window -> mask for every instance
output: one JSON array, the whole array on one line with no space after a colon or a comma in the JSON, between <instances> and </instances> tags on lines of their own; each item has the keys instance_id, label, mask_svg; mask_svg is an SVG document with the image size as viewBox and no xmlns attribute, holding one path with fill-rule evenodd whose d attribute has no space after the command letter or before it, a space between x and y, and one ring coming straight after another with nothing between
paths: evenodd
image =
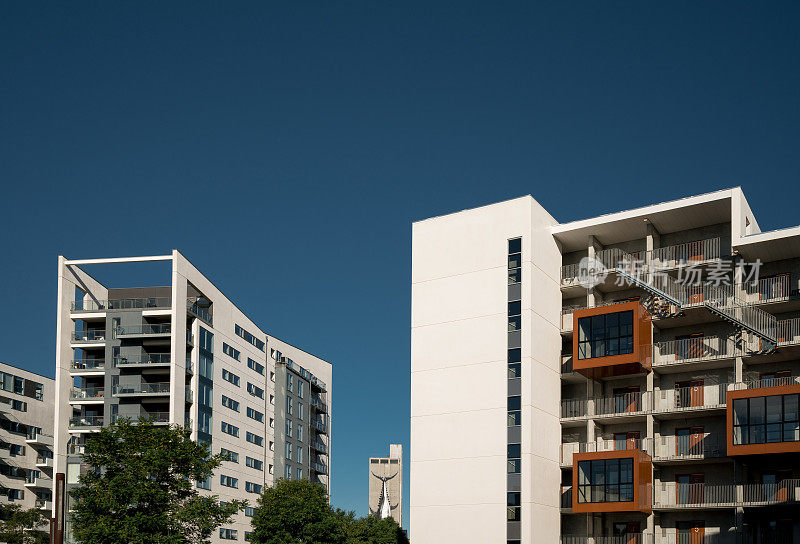
<instances>
[{"instance_id":1,"label":"window","mask_svg":"<svg viewBox=\"0 0 800 544\"><path fill-rule=\"evenodd\" d=\"M517 238L508 241L508 284L517 284L521 282L521 238Z\"/></svg>"},{"instance_id":2,"label":"window","mask_svg":"<svg viewBox=\"0 0 800 544\"><path fill-rule=\"evenodd\" d=\"M303 439L303 428L302 424L298 423L297 428L296 437L298 441L302 441Z\"/></svg>"},{"instance_id":3,"label":"window","mask_svg":"<svg viewBox=\"0 0 800 544\"><path fill-rule=\"evenodd\" d=\"M292 429L293 425L292 420L287 419L285 423L285 436L288 437L292 437Z\"/></svg>"},{"instance_id":4,"label":"window","mask_svg":"<svg viewBox=\"0 0 800 544\"><path fill-rule=\"evenodd\" d=\"M270 381L274 383L275 381L275 373L271 371L270 370L269 377Z\"/></svg>"},{"instance_id":5,"label":"window","mask_svg":"<svg viewBox=\"0 0 800 544\"><path fill-rule=\"evenodd\" d=\"M292 375L287 373L287 391L289 392L293 392L293 379Z\"/></svg>"},{"instance_id":6,"label":"window","mask_svg":"<svg viewBox=\"0 0 800 544\"><path fill-rule=\"evenodd\" d=\"M255 420L259 422L263 422L264 416L264 414L252 408L248 407L246 412L248 417Z\"/></svg>"},{"instance_id":7,"label":"window","mask_svg":"<svg viewBox=\"0 0 800 544\"><path fill-rule=\"evenodd\" d=\"M261 494L263 487L264 486L254 483L250 482L246 482L245 489L246 492Z\"/></svg>"},{"instance_id":8,"label":"window","mask_svg":"<svg viewBox=\"0 0 800 544\"><path fill-rule=\"evenodd\" d=\"M286 411L288 415L292 415L293 413L293 401L292 397L288 396L286 398Z\"/></svg>"},{"instance_id":9,"label":"window","mask_svg":"<svg viewBox=\"0 0 800 544\"><path fill-rule=\"evenodd\" d=\"M304 405L299 400L298 403L297 418L301 420L304 418Z\"/></svg>"},{"instance_id":10,"label":"window","mask_svg":"<svg viewBox=\"0 0 800 544\"><path fill-rule=\"evenodd\" d=\"M247 517L253 517L255 513L255 507L249 506L245 506L244 511L244 515Z\"/></svg>"},{"instance_id":11,"label":"window","mask_svg":"<svg viewBox=\"0 0 800 544\"><path fill-rule=\"evenodd\" d=\"M213 408L213 385L202 382L198 384L198 399L200 404L209 408Z\"/></svg>"},{"instance_id":12,"label":"window","mask_svg":"<svg viewBox=\"0 0 800 544\"><path fill-rule=\"evenodd\" d=\"M249 432L246 432L246 441L257 445L260 446L263 444L263 437L254 434Z\"/></svg>"},{"instance_id":13,"label":"window","mask_svg":"<svg viewBox=\"0 0 800 544\"><path fill-rule=\"evenodd\" d=\"M212 415L208 413L202 411L198 411L198 431L208 434L211 434L212 424Z\"/></svg>"},{"instance_id":14,"label":"window","mask_svg":"<svg viewBox=\"0 0 800 544\"><path fill-rule=\"evenodd\" d=\"M770 395L772 396L734 399L733 410L733 445L757 444L800 441L800 421L798 421L798 393L788 395Z\"/></svg>"},{"instance_id":15,"label":"window","mask_svg":"<svg viewBox=\"0 0 800 544\"><path fill-rule=\"evenodd\" d=\"M240 360L241 352L237 350L226 343L223 342L223 352L227 355L238 361Z\"/></svg>"},{"instance_id":16,"label":"window","mask_svg":"<svg viewBox=\"0 0 800 544\"><path fill-rule=\"evenodd\" d=\"M239 437L239 428L228 423L223 421L221 424L221 432L225 433L235 437Z\"/></svg>"},{"instance_id":17,"label":"window","mask_svg":"<svg viewBox=\"0 0 800 544\"><path fill-rule=\"evenodd\" d=\"M296 478L299 480L303 478L303 472L302 468L298 467L296 470Z\"/></svg>"},{"instance_id":18,"label":"window","mask_svg":"<svg viewBox=\"0 0 800 544\"><path fill-rule=\"evenodd\" d=\"M303 447L301 446L297 446L296 451L296 462L301 463L303 462Z\"/></svg>"},{"instance_id":19,"label":"window","mask_svg":"<svg viewBox=\"0 0 800 544\"><path fill-rule=\"evenodd\" d=\"M511 396L507 398L508 416L508 427L521 425L521 396Z\"/></svg>"},{"instance_id":20,"label":"window","mask_svg":"<svg viewBox=\"0 0 800 544\"><path fill-rule=\"evenodd\" d=\"M521 363L508 363L508 379L515 379L521 377Z\"/></svg>"},{"instance_id":21,"label":"window","mask_svg":"<svg viewBox=\"0 0 800 544\"><path fill-rule=\"evenodd\" d=\"M250 457L246 457L246 465L247 467L257 469L255 470L263 471L263 462L259 460Z\"/></svg>"},{"instance_id":22,"label":"window","mask_svg":"<svg viewBox=\"0 0 800 544\"><path fill-rule=\"evenodd\" d=\"M199 357L199 372L201 376L209 379L213 379L213 358L208 356L201 351Z\"/></svg>"},{"instance_id":23,"label":"window","mask_svg":"<svg viewBox=\"0 0 800 544\"><path fill-rule=\"evenodd\" d=\"M202 489L207 490L211 490L211 480L210 476L206 478L207 479L197 481L196 483L196 487Z\"/></svg>"},{"instance_id":24,"label":"window","mask_svg":"<svg viewBox=\"0 0 800 544\"><path fill-rule=\"evenodd\" d=\"M238 540L238 531L234 529L220 528L219 533L220 539L231 540Z\"/></svg>"},{"instance_id":25,"label":"window","mask_svg":"<svg viewBox=\"0 0 800 544\"><path fill-rule=\"evenodd\" d=\"M247 390L249 394L258 398L264 398L264 390L260 388L249 382L248 382L247 386Z\"/></svg>"},{"instance_id":26,"label":"window","mask_svg":"<svg viewBox=\"0 0 800 544\"><path fill-rule=\"evenodd\" d=\"M199 348L213 354L213 333L210 332L202 327L199 327Z\"/></svg>"},{"instance_id":27,"label":"window","mask_svg":"<svg viewBox=\"0 0 800 544\"><path fill-rule=\"evenodd\" d=\"M305 383L303 381L299 380L297 382L297 396L300 398L304 398L304 387Z\"/></svg>"},{"instance_id":28,"label":"window","mask_svg":"<svg viewBox=\"0 0 800 544\"><path fill-rule=\"evenodd\" d=\"M220 449L220 454L225 462L226 461L237 463L239 462L239 453L223 448Z\"/></svg>"},{"instance_id":29,"label":"window","mask_svg":"<svg viewBox=\"0 0 800 544\"><path fill-rule=\"evenodd\" d=\"M240 403L222 394L222 404L223 406L232 410L236 412L239 412Z\"/></svg>"},{"instance_id":30,"label":"window","mask_svg":"<svg viewBox=\"0 0 800 544\"><path fill-rule=\"evenodd\" d=\"M235 327L235 333L246 341L250 343L262 352L265 351L265 342L259 339L236 324Z\"/></svg>"},{"instance_id":31,"label":"window","mask_svg":"<svg viewBox=\"0 0 800 544\"><path fill-rule=\"evenodd\" d=\"M521 301L516 301L512 302L508 302L508 332L512 332L521 330Z\"/></svg>"},{"instance_id":32,"label":"window","mask_svg":"<svg viewBox=\"0 0 800 544\"><path fill-rule=\"evenodd\" d=\"M521 492L507 492L507 521L520 521L521 499Z\"/></svg>"},{"instance_id":33,"label":"window","mask_svg":"<svg viewBox=\"0 0 800 544\"><path fill-rule=\"evenodd\" d=\"M578 359L585 359L620 355L633 353L633 311L629 311L583 317L578 320L579 346Z\"/></svg>"},{"instance_id":34,"label":"window","mask_svg":"<svg viewBox=\"0 0 800 544\"><path fill-rule=\"evenodd\" d=\"M247 362L247 366L252 370L262 375L264 374L265 368L265 367L254 360L248 357Z\"/></svg>"},{"instance_id":35,"label":"window","mask_svg":"<svg viewBox=\"0 0 800 544\"><path fill-rule=\"evenodd\" d=\"M507 444L507 473L512 474L516 474L521 472L521 444Z\"/></svg>"},{"instance_id":36,"label":"window","mask_svg":"<svg viewBox=\"0 0 800 544\"><path fill-rule=\"evenodd\" d=\"M292 458L292 443L287 441L285 445L285 455L286 459L291 460Z\"/></svg>"},{"instance_id":37,"label":"window","mask_svg":"<svg viewBox=\"0 0 800 544\"><path fill-rule=\"evenodd\" d=\"M629 502L634 501L633 476L633 459L624 458L622 459L613 459L585 461L580 461L578 465L578 503Z\"/></svg>"},{"instance_id":38,"label":"window","mask_svg":"<svg viewBox=\"0 0 800 544\"><path fill-rule=\"evenodd\" d=\"M292 477L292 473L290 464L285 467L285 474L287 479L291 479Z\"/></svg>"},{"instance_id":39,"label":"window","mask_svg":"<svg viewBox=\"0 0 800 544\"><path fill-rule=\"evenodd\" d=\"M240 377L232 373L225 369L222 369L222 378L227 381L238 387L240 383Z\"/></svg>"},{"instance_id":40,"label":"window","mask_svg":"<svg viewBox=\"0 0 800 544\"><path fill-rule=\"evenodd\" d=\"M238 488L238 479L236 478L224 475L220 475L220 484L224 486L234 488Z\"/></svg>"}]
</instances>

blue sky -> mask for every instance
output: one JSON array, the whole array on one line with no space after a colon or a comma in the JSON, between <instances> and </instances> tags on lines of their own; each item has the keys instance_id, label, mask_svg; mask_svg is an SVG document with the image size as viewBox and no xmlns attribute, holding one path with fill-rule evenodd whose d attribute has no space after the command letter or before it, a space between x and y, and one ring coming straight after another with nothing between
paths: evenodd
<instances>
[{"instance_id":1,"label":"blue sky","mask_svg":"<svg viewBox=\"0 0 800 544\"><path fill-rule=\"evenodd\" d=\"M561 222L736 185L743 186L763 230L798 224L800 112L799 4L788 2L350 2L83 2L75 3L20 2L3 4L0 20L0 228L3 256L0 284L7 311L0 313L0 359L49 375L53 373L57 254L74 258L160 254L177 247L269 333L324 356L334 363L334 505L366 513L367 457L385 454L389 442L409 443L410 222L530 193Z\"/></svg>"}]
</instances>

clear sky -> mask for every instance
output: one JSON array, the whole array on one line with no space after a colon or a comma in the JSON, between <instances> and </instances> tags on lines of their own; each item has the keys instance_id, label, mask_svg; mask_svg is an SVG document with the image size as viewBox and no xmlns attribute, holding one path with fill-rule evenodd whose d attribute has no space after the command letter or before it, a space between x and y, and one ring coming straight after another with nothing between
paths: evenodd
<instances>
[{"instance_id":1,"label":"clear sky","mask_svg":"<svg viewBox=\"0 0 800 544\"><path fill-rule=\"evenodd\" d=\"M530 193L561 222L737 185L743 186L763 230L799 224L800 170L800 2L432 2L178 2L103 2L5 2L0 10L0 230L2 238L0 360L53 375L57 254L73 258L159 254L177 247L265 330L334 362L334 411L333 504L366 514L368 457L387 454L389 442L409 443L410 222Z\"/></svg>"}]
</instances>

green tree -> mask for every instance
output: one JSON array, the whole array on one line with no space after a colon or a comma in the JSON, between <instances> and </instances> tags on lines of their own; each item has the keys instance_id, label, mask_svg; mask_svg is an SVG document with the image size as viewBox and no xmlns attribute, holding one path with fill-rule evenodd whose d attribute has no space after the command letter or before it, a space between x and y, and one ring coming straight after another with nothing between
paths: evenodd
<instances>
[{"instance_id":1,"label":"green tree","mask_svg":"<svg viewBox=\"0 0 800 544\"><path fill-rule=\"evenodd\" d=\"M405 534L392 518L382 520L374 517L356 518L355 513L332 508L329 504L324 488L307 480L290 480L282 479L277 482L274 487L266 489L260 498L252 521L253 531L251 542L258 544L408 544Z\"/></svg>"},{"instance_id":2,"label":"green tree","mask_svg":"<svg viewBox=\"0 0 800 544\"><path fill-rule=\"evenodd\" d=\"M38 508L24 509L19 505L0 505L0 541L9 544L44 544L49 542L49 533L47 529L47 519L42 511Z\"/></svg>"},{"instance_id":3,"label":"green tree","mask_svg":"<svg viewBox=\"0 0 800 544\"><path fill-rule=\"evenodd\" d=\"M80 485L70 493L74 501L71 517L73 537L82 544L205 544L214 530L231 519L234 514L245 506L245 502L235 501L222 505L216 496L202 496L192 484L210 477L221 461L220 456L211 456L206 445L191 441L189 429L154 426L150 421L142 419L137 422L123 419L105 428L87 440L83 461L90 469L80 476Z\"/></svg>"}]
</instances>

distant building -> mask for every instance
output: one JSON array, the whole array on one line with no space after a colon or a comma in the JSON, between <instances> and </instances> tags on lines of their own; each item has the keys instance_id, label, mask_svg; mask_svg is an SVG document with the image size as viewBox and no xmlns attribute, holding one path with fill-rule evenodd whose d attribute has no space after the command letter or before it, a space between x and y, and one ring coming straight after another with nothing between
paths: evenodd
<instances>
[{"instance_id":1,"label":"distant building","mask_svg":"<svg viewBox=\"0 0 800 544\"><path fill-rule=\"evenodd\" d=\"M369 467L369 509L371 515L376 515L382 518L392 517L402 527L402 487L403 475L402 444L390 444L389 456L385 458L370 458Z\"/></svg>"}]
</instances>

